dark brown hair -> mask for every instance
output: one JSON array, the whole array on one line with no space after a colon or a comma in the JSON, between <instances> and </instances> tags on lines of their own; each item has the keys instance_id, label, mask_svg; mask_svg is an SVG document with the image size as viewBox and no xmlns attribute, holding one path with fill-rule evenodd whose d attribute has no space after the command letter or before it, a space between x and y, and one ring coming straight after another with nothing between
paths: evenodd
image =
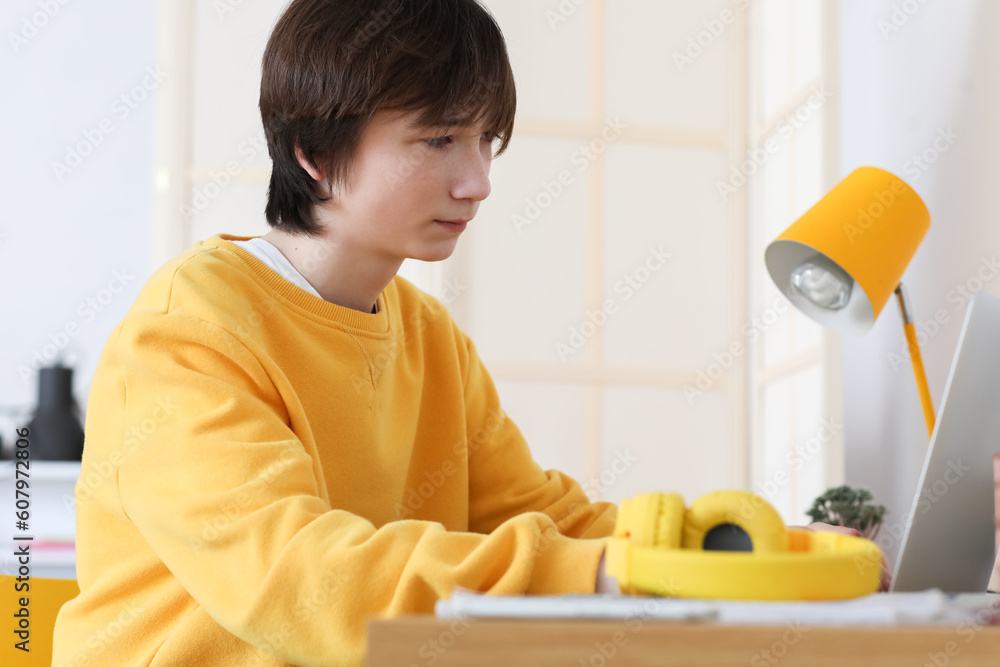
<instances>
[{"instance_id":1,"label":"dark brown hair","mask_svg":"<svg viewBox=\"0 0 1000 667\"><path fill-rule=\"evenodd\" d=\"M490 13L475 0L293 0L275 25L263 55L260 107L272 168L265 213L270 226L295 234L318 235L323 227L314 220L313 208L329 199L315 193L313 180L294 157L298 145L307 161L325 175L329 184L347 185L360 137L377 110L419 111L418 122L428 127L447 124L471 126L483 122L499 145L494 155L500 155L507 147L513 127L517 96L503 34Z\"/></svg>"}]
</instances>

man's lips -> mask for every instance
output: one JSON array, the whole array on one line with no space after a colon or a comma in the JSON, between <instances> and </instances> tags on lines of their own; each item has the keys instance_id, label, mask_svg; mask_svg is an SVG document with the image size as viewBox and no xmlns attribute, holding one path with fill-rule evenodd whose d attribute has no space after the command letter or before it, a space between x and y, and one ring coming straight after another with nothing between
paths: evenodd
<instances>
[{"instance_id":1,"label":"man's lips","mask_svg":"<svg viewBox=\"0 0 1000 667\"><path fill-rule=\"evenodd\" d=\"M466 228L469 219L460 219L458 220L449 221L445 220L434 220L438 223L451 230L461 232Z\"/></svg>"}]
</instances>

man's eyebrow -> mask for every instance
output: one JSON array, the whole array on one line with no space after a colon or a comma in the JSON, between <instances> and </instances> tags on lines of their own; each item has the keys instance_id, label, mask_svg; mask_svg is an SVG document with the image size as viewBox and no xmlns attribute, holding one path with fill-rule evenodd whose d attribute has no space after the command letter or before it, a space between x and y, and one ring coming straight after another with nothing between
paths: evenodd
<instances>
[{"instance_id":1,"label":"man's eyebrow","mask_svg":"<svg viewBox=\"0 0 1000 667\"><path fill-rule=\"evenodd\" d=\"M408 130L420 131L468 127L472 127L461 119L455 118L449 118L428 124L420 122L419 119L414 119L408 122L406 126Z\"/></svg>"}]
</instances>

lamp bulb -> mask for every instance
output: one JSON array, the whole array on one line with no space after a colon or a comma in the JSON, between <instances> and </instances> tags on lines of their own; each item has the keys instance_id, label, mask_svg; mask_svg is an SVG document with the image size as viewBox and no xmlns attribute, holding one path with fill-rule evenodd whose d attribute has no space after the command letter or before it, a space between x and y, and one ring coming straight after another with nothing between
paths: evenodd
<instances>
[{"instance_id":1,"label":"lamp bulb","mask_svg":"<svg viewBox=\"0 0 1000 667\"><path fill-rule=\"evenodd\" d=\"M839 266L824 255L817 254L808 258L792 271L790 278L791 286L794 291L816 306L825 310L838 311L848 304L855 281Z\"/></svg>"}]
</instances>

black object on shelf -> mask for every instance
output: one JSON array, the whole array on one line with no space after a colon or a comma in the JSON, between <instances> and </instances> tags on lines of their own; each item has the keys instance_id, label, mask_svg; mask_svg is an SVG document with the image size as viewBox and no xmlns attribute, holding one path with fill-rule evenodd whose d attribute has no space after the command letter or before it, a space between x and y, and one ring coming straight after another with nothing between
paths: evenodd
<instances>
[{"instance_id":1,"label":"black object on shelf","mask_svg":"<svg viewBox=\"0 0 1000 667\"><path fill-rule=\"evenodd\" d=\"M38 405L33 417L28 426L30 433L32 459L56 461L80 461L82 457L84 434L79 415L79 409L72 396L72 369L58 365L39 369L39 394Z\"/></svg>"}]
</instances>

